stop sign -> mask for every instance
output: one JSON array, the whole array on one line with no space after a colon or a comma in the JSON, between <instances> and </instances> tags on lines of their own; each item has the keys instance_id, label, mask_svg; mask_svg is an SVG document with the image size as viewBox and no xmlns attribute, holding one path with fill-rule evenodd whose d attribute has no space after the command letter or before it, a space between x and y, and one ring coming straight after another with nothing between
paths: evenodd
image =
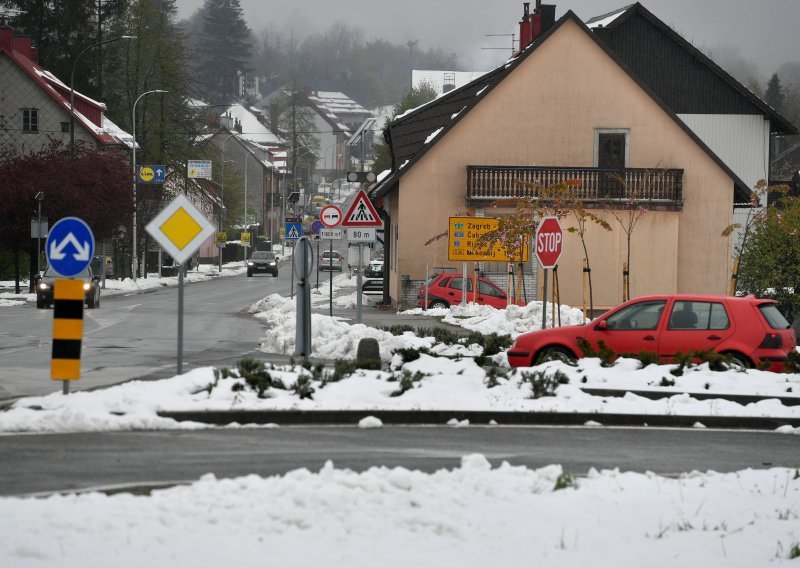
<instances>
[{"instance_id":1,"label":"stop sign","mask_svg":"<svg viewBox=\"0 0 800 568\"><path fill-rule=\"evenodd\" d=\"M552 268L556 265L562 253L563 233L560 223L557 217L553 216L547 216L542 219L537 227L536 236L536 252L540 267L547 269Z\"/></svg>"}]
</instances>

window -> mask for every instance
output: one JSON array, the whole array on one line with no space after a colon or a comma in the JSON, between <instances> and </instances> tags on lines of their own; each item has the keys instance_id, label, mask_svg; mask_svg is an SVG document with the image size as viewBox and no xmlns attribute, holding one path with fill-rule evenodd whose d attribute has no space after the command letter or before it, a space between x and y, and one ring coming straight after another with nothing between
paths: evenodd
<instances>
[{"instance_id":1,"label":"window","mask_svg":"<svg viewBox=\"0 0 800 568\"><path fill-rule=\"evenodd\" d=\"M498 297L502 297L502 293L500 289L486 282L479 280L478 283L478 290L479 294L489 296Z\"/></svg>"},{"instance_id":2,"label":"window","mask_svg":"<svg viewBox=\"0 0 800 568\"><path fill-rule=\"evenodd\" d=\"M675 301L668 325L668 330L720 330L729 328L729 319L723 304L714 302L682 301Z\"/></svg>"},{"instance_id":3,"label":"window","mask_svg":"<svg viewBox=\"0 0 800 568\"><path fill-rule=\"evenodd\" d=\"M775 304L769 303L767 304L762 304L758 306L762 314L772 329L789 329L791 326L778 309Z\"/></svg>"},{"instance_id":4,"label":"window","mask_svg":"<svg viewBox=\"0 0 800 568\"><path fill-rule=\"evenodd\" d=\"M641 302L628 306L613 314L606 319L607 327L608 331L624 331L655 330L658 326L659 321L666 301L662 300Z\"/></svg>"},{"instance_id":5,"label":"window","mask_svg":"<svg viewBox=\"0 0 800 568\"><path fill-rule=\"evenodd\" d=\"M454 277L450 284L450 288L462 290L463 283L463 277ZM473 289L472 281L468 279L467 282L467 292L471 292Z\"/></svg>"},{"instance_id":6,"label":"window","mask_svg":"<svg viewBox=\"0 0 800 568\"><path fill-rule=\"evenodd\" d=\"M60 124L62 133L69 133L70 131L70 123L68 122L61 122Z\"/></svg>"},{"instance_id":7,"label":"window","mask_svg":"<svg viewBox=\"0 0 800 568\"><path fill-rule=\"evenodd\" d=\"M38 109L28 108L23 108L22 111L22 115L23 121L22 128L23 132L39 132L38 115Z\"/></svg>"}]
</instances>

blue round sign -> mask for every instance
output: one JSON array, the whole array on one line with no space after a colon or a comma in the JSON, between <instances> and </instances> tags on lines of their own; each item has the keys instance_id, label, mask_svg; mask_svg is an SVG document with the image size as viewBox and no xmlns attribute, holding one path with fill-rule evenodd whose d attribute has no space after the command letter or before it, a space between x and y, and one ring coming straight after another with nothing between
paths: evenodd
<instances>
[{"instance_id":1,"label":"blue round sign","mask_svg":"<svg viewBox=\"0 0 800 568\"><path fill-rule=\"evenodd\" d=\"M55 273L63 277L75 276L84 270L91 262L94 253L95 243L92 231L84 221L75 217L68 217L60 220L53 225L48 234L45 251L48 263Z\"/></svg>"},{"instance_id":2,"label":"blue round sign","mask_svg":"<svg viewBox=\"0 0 800 568\"><path fill-rule=\"evenodd\" d=\"M317 236L324 227L324 225L321 221L317 220L312 223L310 228L312 233L317 234Z\"/></svg>"}]
</instances>

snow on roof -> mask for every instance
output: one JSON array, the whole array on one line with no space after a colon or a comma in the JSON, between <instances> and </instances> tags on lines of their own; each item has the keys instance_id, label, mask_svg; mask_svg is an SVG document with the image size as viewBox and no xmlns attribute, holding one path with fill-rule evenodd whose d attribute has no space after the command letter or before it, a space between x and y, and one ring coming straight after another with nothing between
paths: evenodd
<instances>
[{"instance_id":1,"label":"snow on roof","mask_svg":"<svg viewBox=\"0 0 800 568\"><path fill-rule=\"evenodd\" d=\"M261 123L255 115L240 104L234 104L227 108L220 116L228 116L239 121L242 128L241 138L250 142L261 145L278 145L283 144L283 140L273 133L268 127Z\"/></svg>"},{"instance_id":2,"label":"snow on roof","mask_svg":"<svg viewBox=\"0 0 800 568\"><path fill-rule=\"evenodd\" d=\"M412 72L412 88L418 88L424 83L431 85L436 91L439 96L445 93L445 86L453 88L459 88L469 83L473 80L485 74L485 71L460 71L438 70L418 70L414 69Z\"/></svg>"},{"instance_id":3,"label":"snow on roof","mask_svg":"<svg viewBox=\"0 0 800 568\"><path fill-rule=\"evenodd\" d=\"M584 23L591 29L605 27L609 25L628 10L630 5L621 8L609 13L591 18Z\"/></svg>"}]
</instances>

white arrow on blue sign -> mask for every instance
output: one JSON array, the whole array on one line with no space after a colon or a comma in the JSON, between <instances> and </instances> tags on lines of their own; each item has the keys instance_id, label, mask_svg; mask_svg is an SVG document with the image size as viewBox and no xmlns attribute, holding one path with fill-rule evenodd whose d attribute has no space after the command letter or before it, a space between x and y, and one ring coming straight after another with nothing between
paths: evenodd
<instances>
[{"instance_id":1,"label":"white arrow on blue sign","mask_svg":"<svg viewBox=\"0 0 800 568\"><path fill-rule=\"evenodd\" d=\"M51 229L47 239L45 251L48 263L55 273L63 277L75 276L84 270L90 263L94 253L95 243L92 231L84 221L75 217L67 217L56 222Z\"/></svg>"}]
</instances>

